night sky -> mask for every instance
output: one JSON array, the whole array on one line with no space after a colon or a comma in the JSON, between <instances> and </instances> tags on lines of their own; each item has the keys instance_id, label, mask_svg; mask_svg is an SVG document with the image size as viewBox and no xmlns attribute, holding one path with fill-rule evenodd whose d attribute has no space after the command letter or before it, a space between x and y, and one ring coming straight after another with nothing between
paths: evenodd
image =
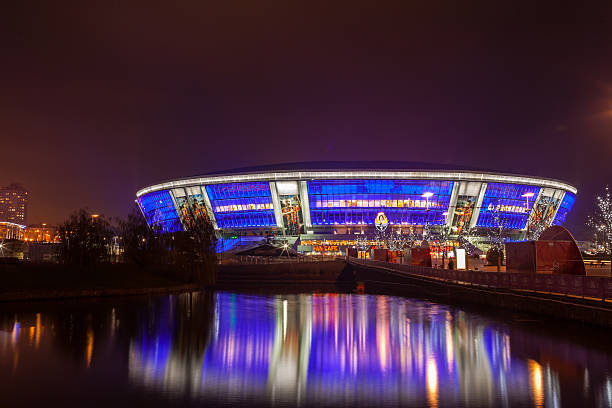
<instances>
[{"instance_id":1,"label":"night sky","mask_svg":"<svg viewBox=\"0 0 612 408\"><path fill-rule=\"evenodd\" d=\"M592 196L612 179L612 2L573 2L573 8L564 8L557 2L518 2L348 1L218 1L138 2L137 1L15 2L0 15L0 129L1 135L0 186L19 181L32 192L28 222L60 222L75 208L86 207L108 216L126 215L139 188L168 179L230 168L271 163L323 160L395 160L457 164L559 178L579 188L578 200L567 224L579 239L588 237L583 223L592 206Z\"/></svg>"}]
</instances>

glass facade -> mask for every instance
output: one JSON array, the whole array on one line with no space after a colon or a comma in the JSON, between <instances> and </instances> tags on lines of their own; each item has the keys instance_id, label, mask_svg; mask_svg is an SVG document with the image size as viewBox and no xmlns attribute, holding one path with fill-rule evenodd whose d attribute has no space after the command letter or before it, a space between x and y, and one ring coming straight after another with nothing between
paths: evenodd
<instances>
[{"instance_id":1,"label":"glass facade","mask_svg":"<svg viewBox=\"0 0 612 408\"><path fill-rule=\"evenodd\" d=\"M271 194L270 187L268 182L253 182L251 183L235 183L207 185L206 189L219 228L236 228L255 227L276 226Z\"/></svg>"},{"instance_id":2,"label":"glass facade","mask_svg":"<svg viewBox=\"0 0 612 408\"><path fill-rule=\"evenodd\" d=\"M181 231L188 227L191 218L209 213L217 228L231 230L246 229L254 232L284 227L284 234L291 236L307 233L348 233L359 232L359 226L373 226L377 215L383 212L391 226L443 226L448 219L451 235L460 234L472 225L481 228L494 228L501 224L502 228L510 230L525 230L532 214L530 229L544 225L559 225L564 223L575 202L576 195L560 187L551 187L544 183L535 185L486 182L481 204L477 201L483 186L481 181L464 181L412 179L343 178L339 173L337 179L311 179L299 181L260 181L186 186L143 194L137 200L150 226L159 226L163 232ZM451 194L456 193L456 201L450 209Z\"/></svg>"},{"instance_id":3,"label":"glass facade","mask_svg":"<svg viewBox=\"0 0 612 408\"><path fill-rule=\"evenodd\" d=\"M138 202L143 213L149 225L154 228L160 228L163 233L171 232L182 231L183 229L169 191L167 190L152 192L144 195L138 198Z\"/></svg>"},{"instance_id":4,"label":"glass facade","mask_svg":"<svg viewBox=\"0 0 612 408\"><path fill-rule=\"evenodd\" d=\"M314 180L307 182L312 225L373 225L377 213L384 212L391 225L424 225L428 223L432 225L442 225L445 221L445 213L448 209L453 185L452 181L418 180Z\"/></svg>"},{"instance_id":5,"label":"glass facade","mask_svg":"<svg viewBox=\"0 0 612 408\"><path fill-rule=\"evenodd\" d=\"M495 218L496 213L500 215L499 222L502 227L510 229L521 229L525 228L530 213L534 203L540 191L540 187L527 185L522 185L498 183L488 183L481 207L479 217L476 224L477 227L499 227L498 222ZM527 193L530 197L525 196Z\"/></svg>"},{"instance_id":6,"label":"glass facade","mask_svg":"<svg viewBox=\"0 0 612 408\"><path fill-rule=\"evenodd\" d=\"M569 192L566 192L553 222L553 225L560 225L564 223L575 202L575 195Z\"/></svg>"}]
</instances>

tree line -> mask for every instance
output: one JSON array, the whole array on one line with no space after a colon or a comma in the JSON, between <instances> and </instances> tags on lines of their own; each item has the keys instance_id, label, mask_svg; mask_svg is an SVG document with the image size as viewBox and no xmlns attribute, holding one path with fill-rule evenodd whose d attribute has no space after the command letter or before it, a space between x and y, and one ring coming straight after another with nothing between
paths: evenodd
<instances>
[{"instance_id":1,"label":"tree line","mask_svg":"<svg viewBox=\"0 0 612 408\"><path fill-rule=\"evenodd\" d=\"M72 213L65 222L58 226L59 241L58 252L58 259L61 264L77 266L84 269L93 268L101 264L114 263L128 264L138 268L158 269L163 268L172 270L180 277L187 281L200 282L204 284L215 284L217 257L216 252L217 236L208 215L202 213L189 217L184 217L185 230L171 233L165 232L158 226L149 226L139 210L135 208L123 219L110 219L93 214L88 209L80 209Z\"/></svg>"}]
</instances>

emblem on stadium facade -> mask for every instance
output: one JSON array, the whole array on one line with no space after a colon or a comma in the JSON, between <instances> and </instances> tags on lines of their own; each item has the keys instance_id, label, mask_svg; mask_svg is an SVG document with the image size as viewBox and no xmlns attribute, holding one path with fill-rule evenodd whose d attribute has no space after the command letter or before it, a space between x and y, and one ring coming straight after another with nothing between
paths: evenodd
<instances>
[{"instance_id":1,"label":"emblem on stadium facade","mask_svg":"<svg viewBox=\"0 0 612 408\"><path fill-rule=\"evenodd\" d=\"M376 217L375 220L375 225L377 230L381 232L385 231L388 225L388 220L384 212L379 212Z\"/></svg>"}]
</instances>

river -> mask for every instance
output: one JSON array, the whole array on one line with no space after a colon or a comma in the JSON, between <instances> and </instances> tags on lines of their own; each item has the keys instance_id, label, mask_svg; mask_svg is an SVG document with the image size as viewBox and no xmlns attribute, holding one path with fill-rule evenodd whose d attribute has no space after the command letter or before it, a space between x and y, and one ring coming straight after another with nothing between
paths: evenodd
<instances>
[{"instance_id":1,"label":"river","mask_svg":"<svg viewBox=\"0 0 612 408\"><path fill-rule=\"evenodd\" d=\"M181 405L186 406L430 406L486 406L505 407L612 406L612 354L609 331L511 314L496 315L488 311L470 310L417 299L388 296L326 293L259 295L222 292L197 292L177 295L114 298L32 303L7 303L0 305L0 394L3 406L145 406Z\"/></svg>"}]
</instances>

